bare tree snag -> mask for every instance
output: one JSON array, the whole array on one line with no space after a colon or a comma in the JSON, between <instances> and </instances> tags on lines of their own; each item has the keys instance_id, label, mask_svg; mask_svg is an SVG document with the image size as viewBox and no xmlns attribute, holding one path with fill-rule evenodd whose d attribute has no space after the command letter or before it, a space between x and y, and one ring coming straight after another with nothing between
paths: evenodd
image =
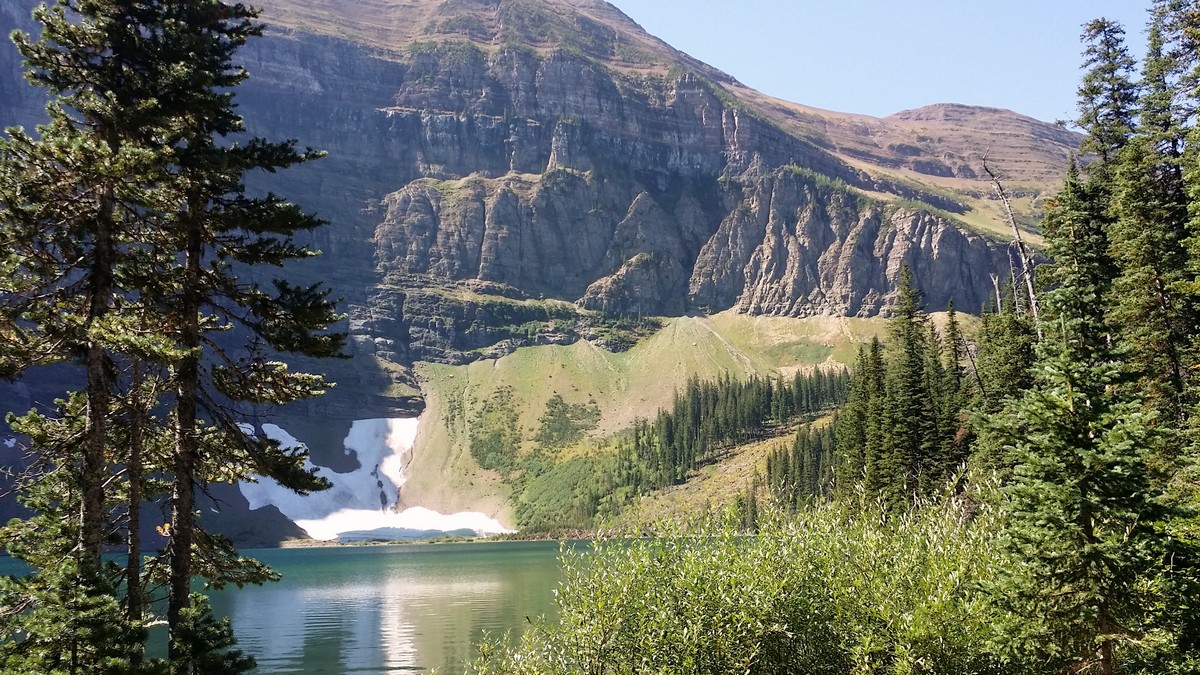
<instances>
[{"instance_id":1,"label":"bare tree snag","mask_svg":"<svg viewBox=\"0 0 1200 675\"><path fill-rule=\"evenodd\" d=\"M992 182L996 193L1001 200L1005 208L1007 218L1012 229L1026 289L1028 294L1029 308L1040 339L1041 335L1038 304L1033 281L1033 266L1014 214L1011 203L1001 182L987 164L985 154L982 165Z\"/></svg>"}]
</instances>

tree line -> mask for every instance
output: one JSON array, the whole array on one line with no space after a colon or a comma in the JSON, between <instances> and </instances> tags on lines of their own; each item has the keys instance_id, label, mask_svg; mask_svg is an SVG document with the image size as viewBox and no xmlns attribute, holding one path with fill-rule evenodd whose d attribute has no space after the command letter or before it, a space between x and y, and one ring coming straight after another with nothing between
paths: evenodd
<instances>
[{"instance_id":1,"label":"tree line","mask_svg":"<svg viewBox=\"0 0 1200 675\"><path fill-rule=\"evenodd\" d=\"M827 424L823 425L805 424L796 433L790 446L777 448L768 455L765 470L765 486L776 501L790 510L801 508L816 501L830 499L834 483L835 454L837 445L834 429L835 425ZM749 504L757 497L759 491L754 484L742 498Z\"/></svg>"},{"instance_id":2,"label":"tree line","mask_svg":"<svg viewBox=\"0 0 1200 675\"><path fill-rule=\"evenodd\" d=\"M806 373L798 372L790 379L753 376L742 381L725 374L715 380L690 379L682 390L677 392L670 407L661 409L653 421L637 419L629 437L617 443L616 485L632 487L636 494L684 482L690 473L740 444L766 437L780 429L845 402L849 373L845 370L826 371L818 368Z\"/></svg>"},{"instance_id":3,"label":"tree line","mask_svg":"<svg viewBox=\"0 0 1200 675\"><path fill-rule=\"evenodd\" d=\"M295 285L266 271L317 255L297 238L323 223L275 194L249 195L244 184L249 172L279 170L317 158L321 153L248 135L234 105L234 90L248 75L233 59L238 48L264 31L254 10L213 0L61 0L34 11L41 35L13 34L31 84L48 92L47 121L33 133L14 126L0 144L0 376L18 379L40 365L78 365L81 384L51 405L8 420L13 430L28 438L27 466L16 479L15 490L29 515L0 527L4 548L33 568L29 577L0 579L0 671L16 673L231 673L252 669L254 660L233 649L229 623L214 619L203 596L190 590L196 576L210 587L261 582L275 575L199 524L196 495L210 484L262 476L303 494L329 485L305 467L306 451L286 448L256 432L254 412L320 394L329 384L319 375L294 371L278 355L339 355L345 336L328 330L339 318L327 290L318 285ZM148 627L161 620L169 633L165 659L147 656ZM165 549L149 552L141 537L150 526L166 539ZM170 514L162 521L142 523L148 502Z\"/></svg>"}]
</instances>

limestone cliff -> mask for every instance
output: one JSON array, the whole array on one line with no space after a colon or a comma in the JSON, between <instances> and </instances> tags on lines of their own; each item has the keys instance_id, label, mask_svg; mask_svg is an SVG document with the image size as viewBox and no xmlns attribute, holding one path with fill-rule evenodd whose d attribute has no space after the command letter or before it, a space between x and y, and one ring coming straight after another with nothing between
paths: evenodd
<instances>
[{"instance_id":1,"label":"limestone cliff","mask_svg":"<svg viewBox=\"0 0 1200 675\"><path fill-rule=\"evenodd\" d=\"M731 95L732 81L679 57L671 67L634 72L564 42L532 44L441 34L381 49L295 29L279 31L245 51L255 82L241 100L253 128L297 134L331 154L286 189L319 209L336 224L321 234L335 283L350 288L352 317L394 310L389 331L373 332L378 320L354 322L361 339L412 346L414 326L419 335L414 350L386 350L406 361L480 349L482 344L445 331L446 321L419 313L428 303L404 303L407 291L454 282L484 282L514 297L557 299L609 314L670 314L738 308L745 312L798 316L825 313L868 315L886 312L900 263L908 262L931 307L979 307L991 293L990 274L1006 275L1010 265L1004 248L953 219L970 208L953 193L852 163L854 154L831 151L828 140L795 133L769 114ZM509 4L465 2L444 4L447 25L456 6L508 8ZM901 149L898 154L911 164L923 151ZM1071 139L1058 137L1054 149L1065 153ZM284 15L291 4L276 0L273 6Z\"/></svg>"}]
</instances>

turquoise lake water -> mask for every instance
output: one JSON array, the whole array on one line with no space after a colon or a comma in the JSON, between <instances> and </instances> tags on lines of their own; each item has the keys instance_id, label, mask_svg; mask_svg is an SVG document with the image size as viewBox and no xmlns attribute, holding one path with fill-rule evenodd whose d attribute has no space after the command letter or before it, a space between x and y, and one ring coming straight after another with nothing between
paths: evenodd
<instances>
[{"instance_id":1,"label":"turquoise lake water","mask_svg":"<svg viewBox=\"0 0 1200 675\"><path fill-rule=\"evenodd\" d=\"M211 596L215 612L231 618L240 648L257 659L258 673L349 674L353 673L398 674L435 672L448 675L464 673L464 664L475 656L474 646L484 633L520 632L529 619L554 614L553 591L560 579L556 542L489 542L481 543L253 550L245 553L269 564L284 576L279 583L216 592ZM0 574L8 562L0 559Z\"/></svg>"}]
</instances>

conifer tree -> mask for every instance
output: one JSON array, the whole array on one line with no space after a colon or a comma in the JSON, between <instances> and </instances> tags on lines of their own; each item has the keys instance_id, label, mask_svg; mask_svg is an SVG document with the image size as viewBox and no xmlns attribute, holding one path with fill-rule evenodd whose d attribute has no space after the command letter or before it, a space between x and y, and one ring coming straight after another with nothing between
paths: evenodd
<instances>
[{"instance_id":1,"label":"conifer tree","mask_svg":"<svg viewBox=\"0 0 1200 675\"><path fill-rule=\"evenodd\" d=\"M965 365L967 354L967 345L952 301L947 307L947 319L943 347L944 373L943 396L939 413L944 431L940 439L941 446L939 452L941 467L940 471L943 479L955 473L966 460L970 451L971 441L966 418L971 399L971 389Z\"/></svg>"},{"instance_id":2,"label":"conifer tree","mask_svg":"<svg viewBox=\"0 0 1200 675\"><path fill-rule=\"evenodd\" d=\"M837 491L843 494L850 494L861 484L869 494L877 494L881 488L880 457L883 440L883 412L885 401L885 365L882 345L878 338L874 338L866 345L860 346L849 388L848 402L841 409L834 424L837 452L833 470Z\"/></svg>"},{"instance_id":3,"label":"conifer tree","mask_svg":"<svg viewBox=\"0 0 1200 675\"><path fill-rule=\"evenodd\" d=\"M1081 38L1085 45L1083 67L1085 71L1078 93L1079 116L1075 123L1088 134L1080 148L1082 152L1096 154L1099 159L1092 167L1102 172L1109 169L1134 131L1134 123L1138 102L1138 88L1134 81L1135 62L1125 45L1125 29L1116 22L1101 17L1086 24Z\"/></svg>"},{"instance_id":4,"label":"conifer tree","mask_svg":"<svg viewBox=\"0 0 1200 675\"><path fill-rule=\"evenodd\" d=\"M1031 382L1031 367L1033 359L1034 331L1027 318L1016 313L1010 304L995 309L995 311L983 311L981 328L977 341L977 355L975 365L975 380L978 388L977 405L988 412L999 408L1003 401L1026 390Z\"/></svg>"},{"instance_id":5,"label":"conifer tree","mask_svg":"<svg viewBox=\"0 0 1200 675\"><path fill-rule=\"evenodd\" d=\"M1108 241L1073 165L1064 185L1044 223L1051 248L1054 289L1047 294L1044 338L1038 345L1034 386L991 419L993 432L1005 438L1014 475L1003 490L1007 525L1005 543L1008 556L991 589L1001 609L1002 649L1036 661L1044 669L1115 673L1122 648L1156 630L1160 598L1153 595L1169 576L1169 540L1155 528L1165 514L1155 495L1147 466L1148 449L1154 443L1154 428L1121 375L1119 354L1112 349L1103 301L1107 277L1101 267Z\"/></svg>"},{"instance_id":6,"label":"conifer tree","mask_svg":"<svg viewBox=\"0 0 1200 675\"><path fill-rule=\"evenodd\" d=\"M249 662L209 658L229 645L189 591L193 575L205 576L214 585L270 580L267 568L239 556L227 541L203 532L194 520L196 485L263 475L302 493L327 485L304 468L305 455L246 430L245 404L273 407L320 393L326 384L320 376L294 372L276 355L281 351L324 357L339 353L344 336L325 330L338 318L324 288L276 280L262 287L247 270L313 256L294 236L321 223L275 195L247 197L243 177L252 170L276 171L320 154L256 138L234 143L225 139L245 131L232 103L233 90L247 75L231 58L240 46L263 31L251 9L214 0L150 0L139 2L61 0L35 12L44 30L37 40L19 34L14 38L30 66L30 80L50 90L49 121L35 137L15 128L0 149L0 228L13 246L0 260L6 285L0 313L4 375L14 375L26 365L70 360L85 367L86 389L66 400L58 417L31 414L19 424L41 456L42 475L25 484L38 518L62 519L72 509L79 513L62 528L12 527L15 551L67 551L76 588L95 597L97 608L115 608L113 575L101 574L100 549L128 522L127 612L108 617L112 626L136 629L141 615L137 507L148 472L168 474L173 482L169 545L165 556L147 566L151 579L168 587L169 669L174 673L200 672L217 665L239 673ZM12 614L0 637L6 652L57 664L64 649L80 659L96 649L96 660L69 666L104 672L103 655L126 644L94 633L50 642L41 640L44 625L21 620L50 611L61 569L39 569L40 587L25 588L28 612ZM244 350L218 332L253 338ZM161 404L170 411L170 424L148 412ZM143 450L171 446L170 458ZM136 648L129 648L131 665L141 664ZM66 535L78 536L77 547L63 542Z\"/></svg>"},{"instance_id":7,"label":"conifer tree","mask_svg":"<svg viewBox=\"0 0 1200 675\"><path fill-rule=\"evenodd\" d=\"M927 373L929 346L928 318L922 310L919 292L913 285L911 272L906 264L901 271L897 298L889 324L888 360L885 379L885 399L883 407L883 430L878 465L883 500L893 508L904 508L921 490L922 479L928 468L927 464L929 445L936 436Z\"/></svg>"}]
</instances>

